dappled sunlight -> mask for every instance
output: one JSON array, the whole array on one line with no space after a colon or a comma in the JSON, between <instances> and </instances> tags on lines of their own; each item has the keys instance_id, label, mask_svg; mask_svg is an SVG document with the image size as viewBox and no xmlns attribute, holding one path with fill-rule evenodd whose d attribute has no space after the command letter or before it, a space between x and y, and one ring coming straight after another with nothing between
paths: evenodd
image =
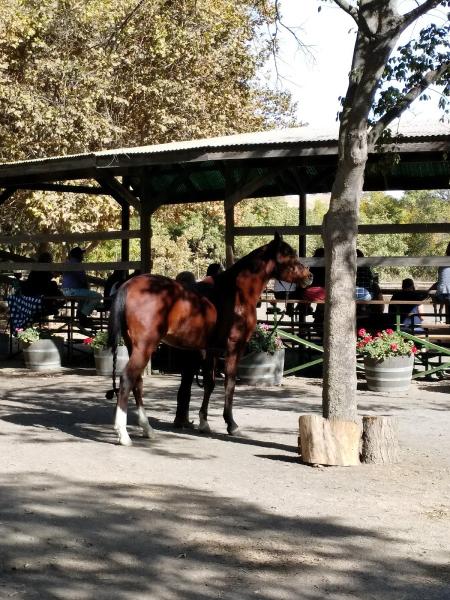
<instances>
[{"instance_id":1,"label":"dappled sunlight","mask_svg":"<svg viewBox=\"0 0 450 600\"><path fill-rule=\"evenodd\" d=\"M412 557L406 562L397 554L407 540L379 529L349 526L335 518L287 517L262 509L252 502L238 501L213 493L187 487L168 485L136 486L92 484L69 478L25 473L19 482L3 483L0 504L2 519L2 560L3 588L7 593L32 588L40 598L105 598L128 599L131 593L134 598L212 599L222 596L226 589L226 598L297 599L301 587L301 597L313 600L323 598L324 592L362 598L372 589L385 598L438 598L444 590L444 562L429 562L425 557ZM348 563L359 555L358 566L349 570Z\"/></svg>"}]
</instances>

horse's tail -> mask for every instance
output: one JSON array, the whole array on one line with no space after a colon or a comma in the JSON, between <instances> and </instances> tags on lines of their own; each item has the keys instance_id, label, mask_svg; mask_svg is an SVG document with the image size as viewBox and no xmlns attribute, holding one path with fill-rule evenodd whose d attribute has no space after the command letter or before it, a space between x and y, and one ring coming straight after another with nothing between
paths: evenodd
<instances>
[{"instance_id":1,"label":"horse's tail","mask_svg":"<svg viewBox=\"0 0 450 600\"><path fill-rule=\"evenodd\" d=\"M107 344L113 354L113 366L112 379L113 389L107 391L105 395L107 399L112 399L114 395L118 395L118 389L116 385L117 348L121 339L124 335L126 327L125 314L125 306L127 291L126 286L121 286L115 296L111 306L108 324L108 335Z\"/></svg>"}]
</instances>

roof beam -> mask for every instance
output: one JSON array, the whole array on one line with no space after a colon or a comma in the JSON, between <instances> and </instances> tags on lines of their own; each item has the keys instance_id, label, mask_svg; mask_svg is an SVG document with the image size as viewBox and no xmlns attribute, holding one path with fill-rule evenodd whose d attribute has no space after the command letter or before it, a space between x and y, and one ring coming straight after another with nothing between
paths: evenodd
<instances>
[{"instance_id":1,"label":"roof beam","mask_svg":"<svg viewBox=\"0 0 450 600\"><path fill-rule=\"evenodd\" d=\"M97 175L96 179L101 186L115 199L120 203L125 202L134 208L139 213L141 208L138 198L112 175L103 171L101 175Z\"/></svg>"},{"instance_id":2,"label":"roof beam","mask_svg":"<svg viewBox=\"0 0 450 600\"><path fill-rule=\"evenodd\" d=\"M17 187L9 187L11 188L6 188L0 195L0 205L1 205L5 202L17 191Z\"/></svg>"},{"instance_id":3,"label":"roof beam","mask_svg":"<svg viewBox=\"0 0 450 600\"><path fill-rule=\"evenodd\" d=\"M243 199L251 197L251 195L259 189L269 181L274 180L279 174L287 169L289 165L283 165L278 167L272 168L264 174L260 176L254 177L245 183L241 182L231 182L230 173L226 165L224 168L224 176L227 181L227 185L235 185L237 186L235 190L227 195L224 199L228 206L234 206Z\"/></svg>"},{"instance_id":4,"label":"roof beam","mask_svg":"<svg viewBox=\"0 0 450 600\"><path fill-rule=\"evenodd\" d=\"M52 183L40 183L30 184L24 183L17 186L18 189L36 191L47 191L67 193L77 193L97 195L109 195L109 192L100 187L83 185L71 185Z\"/></svg>"}]
</instances>

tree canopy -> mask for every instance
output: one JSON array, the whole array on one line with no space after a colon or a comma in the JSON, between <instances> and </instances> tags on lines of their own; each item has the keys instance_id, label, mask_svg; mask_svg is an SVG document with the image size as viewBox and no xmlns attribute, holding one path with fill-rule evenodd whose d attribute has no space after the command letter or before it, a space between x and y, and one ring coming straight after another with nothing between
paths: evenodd
<instances>
[{"instance_id":1,"label":"tree canopy","mask_svg":"<svg viewBox=\"0 0 450 600\"><path fill-rule=\"evenodd\" d=\"M289 94L268 89L257 76L270 51L269 41L262 32L262 25L275 19L272 0L183 0L178 2L135 0L85 0L75 3L64 0L6 0L0 4L0 20L3 24L0 40L0 160L7 161L118 147L149 144L258 130L293 123L293 109ZM118 226L119 212L108 198L92 198L36 193L18 193L1 208L0 224L7 232L30 229L49 232L78 231Z\"/></svg>"}]
</instances>

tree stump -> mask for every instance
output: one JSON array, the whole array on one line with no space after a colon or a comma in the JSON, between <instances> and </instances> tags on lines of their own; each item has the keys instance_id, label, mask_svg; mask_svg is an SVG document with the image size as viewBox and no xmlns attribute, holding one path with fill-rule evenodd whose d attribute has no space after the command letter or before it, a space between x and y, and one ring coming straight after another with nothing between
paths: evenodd
<instances>
[{"instance_id":1,"label":"tree stump","mask_svg":"<svg viewBox=\"0 0 450 600\"><path fill-rule=\"evenodd\" d=\"M359 456L361 433L361 424L350 421L345 421L337 419L326 419L318 415L304 415L299 417L300 440L300 452L303 462L307 463L316 464L346 466L358 465L360 463Z\"/></svg>"},{"instance_id":2,"label":"tree stump","mask_svg":"<svg viewBox=\"0 0 450 600\"><path fill-rule=\"evenodd\" d=\"M397 430L397 420L395 417L383 416L363 416L363 426L361 460L364 463L383 464L396 463L399 459L399 448Z\"/></svg>"}]
</instances>

